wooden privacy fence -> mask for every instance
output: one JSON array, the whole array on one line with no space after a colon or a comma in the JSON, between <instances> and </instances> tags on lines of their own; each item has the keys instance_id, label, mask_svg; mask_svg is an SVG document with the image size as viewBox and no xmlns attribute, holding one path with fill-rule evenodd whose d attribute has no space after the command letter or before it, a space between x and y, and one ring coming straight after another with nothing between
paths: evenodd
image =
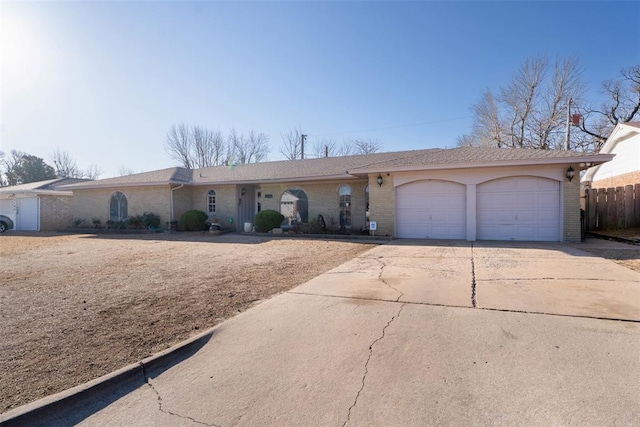
<instances>
[{"instance_id":1,"label":"wooden privacy fence","mask_svg":"<svg viewBox=\"0 0 640 427\"><path fill-rule=\"evenodd\" d=\"M586 190L585 199L585 224L587 231L596 230L603 230L620 229L640 227L640 184L635 184L622 187L593 189Z\"/></svg>"}]
</instances>

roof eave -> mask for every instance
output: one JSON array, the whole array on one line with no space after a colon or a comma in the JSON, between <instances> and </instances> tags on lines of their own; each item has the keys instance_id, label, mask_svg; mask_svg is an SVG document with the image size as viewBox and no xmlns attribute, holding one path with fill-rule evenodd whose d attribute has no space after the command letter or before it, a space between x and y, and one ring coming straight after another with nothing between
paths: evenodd
<instances>
[{"instance_id":1,"label":"roof eave","mask_svg":"<svg viewBox=\"0 0 640 427\"><path fill-rule=\"evenodd\" d=\"M93 185L72 184L59 187L64 188L69 191L78 190L109 188L141 187L163 186L187 184L191 184L190 182L176 181L156 181L150 182L128 183L98 183L98 181L93 181Z\"/></svg>"},{"instance_id":2,"label":"roof eave","mask_svg":"<svg viewBox=\"0 0 640 427\"><path fill-rule=\"evenodd\" d=\"M313 176L314 177L297 177L277 178L246 180L232 180L234 181L220 180L200 181L191 183L191 185L197 186L210 185L227 185L250 184L270 184L294 182L330 181L341 180L355 180L361 177L351 174L341 174L339 175Z\"/></svg>"},{"instance_id":3,"label":"roof eave","mask_svg":"<svg viewBox=\"0 0 640 427\"><path fill-rule=\"evenodd\" d=\"M612 160L615 154L600 154L596 155L590 155L554 158L516 160L464 163L455 163L405 166L384 168L384 166L350 170L349 173L354 175L358 174L362 174L386 172L405 172L425 170L462 169L496 167L523 166L553 165L562 164L591 163L592 165L596 163L603 163Z\"/></svg>"},{"instance_id":4,"label":"roof eave","mask_svg":"<svg viewBox=\"0 0 640 427\"><path fill-rule=\"evenodd\" d=\"M20 195L27 195L44 196L48 195L57 196L73 196L73 191L53 190L42 190L34 189L32 190L6 191L0 191L0 195L9 195L13 196Z\"/></svg>"}]
</instances>

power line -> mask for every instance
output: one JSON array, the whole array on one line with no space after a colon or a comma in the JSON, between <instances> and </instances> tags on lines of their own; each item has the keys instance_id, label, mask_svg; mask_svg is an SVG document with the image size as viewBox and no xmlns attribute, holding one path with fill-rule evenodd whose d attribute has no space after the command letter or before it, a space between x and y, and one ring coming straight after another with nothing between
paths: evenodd
<instances>
[{"instance_id":1,"label":"power line","mask_svg":"<svg viewBox=\"0 0 640 427\"><path fill-rule=\"evenodd\" d=\"M447 119L425 122L392 126L379 128L372 128L368 129L356 130L337 132L317 134L309 134L309 136L313 136L317 137L324 136L339 135L352 133L356 133L374 131L393 129L399 128L410 127L441 123L462 120L473 118L470 116L462 117Z\"/></svg>"}]
</instances>

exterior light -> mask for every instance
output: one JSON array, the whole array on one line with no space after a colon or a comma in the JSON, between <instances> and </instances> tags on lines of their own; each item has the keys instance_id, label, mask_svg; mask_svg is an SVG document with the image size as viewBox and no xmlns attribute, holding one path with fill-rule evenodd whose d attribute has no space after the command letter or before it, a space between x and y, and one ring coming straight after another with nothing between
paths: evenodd
<instances>
[{"instance_id":1,"label":"exterior light","mask_svg":"<svg viewBox=\"0 0 640 427\"><path fill-rule=\"evenodd\" d=\"M567 179L571 182L575 175L574 168L573 170L572 166L569 166L569 167L566 172L566 175Z\"/></svg>"},{"instance_id":2,"label":"exterior light","mask_svg":"<svg viewBox=\"0 0 640 427\"><path fill-rule=\"evenodd\" d=\"M383 183L383 179L381 175L382 174L379 174L376 180L377 184L381 187Z\"/></svg>"}]
</instances>

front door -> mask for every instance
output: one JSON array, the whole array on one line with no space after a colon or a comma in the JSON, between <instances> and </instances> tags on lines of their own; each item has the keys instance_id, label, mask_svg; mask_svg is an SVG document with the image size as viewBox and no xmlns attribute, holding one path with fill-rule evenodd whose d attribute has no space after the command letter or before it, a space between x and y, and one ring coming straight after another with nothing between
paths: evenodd
<instances>
[{"instance_id":1,"label":"front door","mask_svg":"<svg viewBox=\"0 0 640 427\"><path fill-rule=\"evenodd\" d=\"M238 185L236 188L236 194L238 202L237 211L237 218L236 231L245 231L245 223L253 223L256 212L256 189L254 185Z\"/></svg>"}]
</instances>

